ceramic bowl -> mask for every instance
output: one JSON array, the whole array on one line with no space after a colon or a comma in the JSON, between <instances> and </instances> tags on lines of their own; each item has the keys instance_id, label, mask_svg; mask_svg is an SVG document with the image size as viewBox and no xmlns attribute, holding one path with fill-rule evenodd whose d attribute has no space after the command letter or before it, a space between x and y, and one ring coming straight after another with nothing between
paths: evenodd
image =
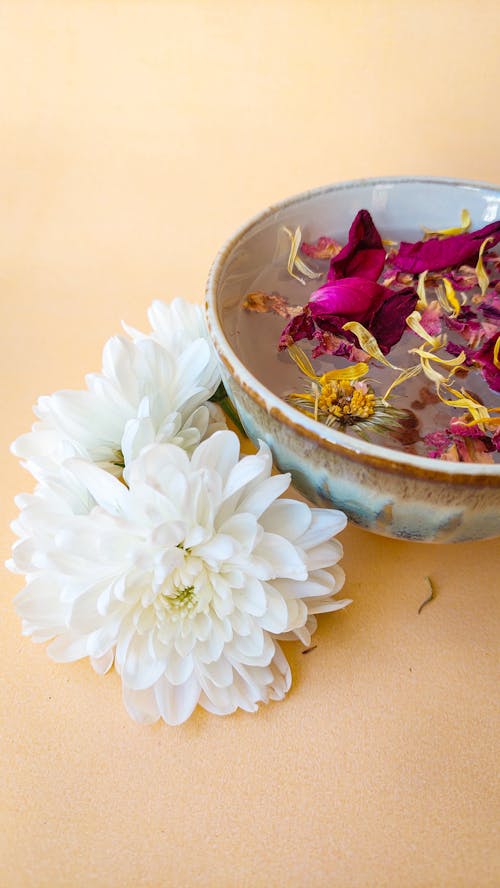
<instances>
[{"instance_id":1,"label":"ceramic bowl","mask_svg":"<svg viewBox=\"0 0 500 888\"><path fill-rule=\"evenodd\" d=\"M368 208L383 236L418 241L422 222L434 228L447 227L459 218L463 206L470 210L473 230L500 218L500 188L473 182L423 178L384 178L341 183L306 192L271 206L240 228L221 248L210 271L207 287L206 310L210 334L220 358L223 381L239 413L246 432L254 442L261 438L270 445L278 469L291 472L295 486L316 504L341 508L352 522L379 534L411 540L445 542L485 539L500 535L500 465L444 462L401 452L361 440L327 427L306 416L265 387L255 371L250 373L236 335L242 302L260 269L272 261L280 226L301 226L311 240L324 233L343 239L358 209ZM258 355L258 341L251 344Z\"/></svg>"}]
</instances>

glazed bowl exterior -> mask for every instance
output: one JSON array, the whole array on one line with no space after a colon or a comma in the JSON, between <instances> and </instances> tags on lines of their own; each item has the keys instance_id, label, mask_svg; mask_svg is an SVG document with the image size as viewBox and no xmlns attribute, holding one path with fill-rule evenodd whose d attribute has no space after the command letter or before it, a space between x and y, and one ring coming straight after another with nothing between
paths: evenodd
<instances>
[{"instance_id":1,"label":"glazed bowl exterior","mask_svg":"<svg viewBox=\"0 0 500 888\"><path fill-rule=\"evenodd\" d=\"M207 284L206 313L209 332L220 359L223 382L240 415L245 431L255 443L261 438L270 446L277 469L291 472L295 486L316 504L341 508L352 522L381 535L418 541L447 542L486 539L500 535L500 465L441 461L409 454L358 439L316 422L274 394L247 368L239 353L234 335L235 317L259 269L272 260L280 226L306 228L309 240L326 233L343 239L358 209L369 209L383 237L418 240L421 222L438 229L454 223L465 206L471 213L473 230L500 218L500 187L441 178L388 178L342 182L298 195L270 207L239 229L224 245L214 261Z\"/></svg>"}]
</instances>

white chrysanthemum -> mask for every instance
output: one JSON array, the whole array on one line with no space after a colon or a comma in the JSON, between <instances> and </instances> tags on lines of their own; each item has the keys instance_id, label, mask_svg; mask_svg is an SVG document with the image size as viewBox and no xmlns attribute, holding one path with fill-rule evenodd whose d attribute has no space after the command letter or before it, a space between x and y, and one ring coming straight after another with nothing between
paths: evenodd
<instances>
[{"instance_id":1,"label":"white chrysanthemum","mask_svg":"<svg viewBox=\"0 0 500 888\"><path fill-rule=\"evenodd\" d=\"M150 334L145 334L124 323L123 327L133 340L137 341L144 338L151 338L170 351L178 351L186 347L190 343L201 338L207 340L212 351L212 360L217 367L217 360L214 348L209 337L203 312L199 305L190 303L179 297L168 303L158 300L153 301L147 313L151 328Z\"/></svg>"},{"instance_id":2,"label":"white chrysanthemum","mask_svg":"<svg viewBox=\"0 0 500 888\"><path fill-rule=\"evenodd\" d=\"M183 722L198 704L216 714L228 714L239 708L254 712L259 702L283 698L290 685L290 669L277 641L297 637L308 645L317 613L336 610L349 602L335 600L345 575L337 564L343 548L331 537L346 526L343 512L312 508L301 502L277 498L289 487L289 475L271 476L272 462L268 446L261 444L259 453L239 459L239 440L233 432L219 431L197 447L191 458L177 445L151 445L124 471L126 485L94 464L71 459L57 477L43 481L34 495L19 498L21 513L14 527L21 539L15 546L10 568L27 575L27 584L16 600L16 608L23 621L23 632L38 642L53 638L47 652L57 661L70 661L89 656L97 671L104 672L114 663L122 679L125 706L133 718L146 724L161 717L171 725Z\"/></svg>"},{"instance_id":3,"label":"white chrysanthemum","mask_svg":"<svg viewBox=\"0 0 500 888\"><path fill-rule=\"evenodd\" d=\"M13 452L25 461L27 467L39 480L44 474L53 472L69 457L80 457L96 463L119 477L125 465L136 457L144 446L157 442L175 443L190 451L207 435L226 425L220 408L208 402L220 383L218 364L206 335L195 336L194 322L201 310L196 306L182 305L182 300L177 300L177 315L171 314L172 331L171 349L147 336L132 342L119 336L109 340L104 349L102 372L86 376L87 391L62 391L40 398L34 410L40 421L33 426L33 430L17 439L12 446Z\"/></svg>"}]
</instances>

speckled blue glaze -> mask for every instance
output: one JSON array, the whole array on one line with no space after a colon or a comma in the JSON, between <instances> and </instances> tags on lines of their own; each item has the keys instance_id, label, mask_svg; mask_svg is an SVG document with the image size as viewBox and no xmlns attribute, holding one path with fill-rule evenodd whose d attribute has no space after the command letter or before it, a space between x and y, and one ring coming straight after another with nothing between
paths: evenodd
<instances>
[{"instance_id":1,"label":"speckled blue glaze","mask_svg":"<svg viewBox=\"0 0 500 888\"><path fill-rule=\"evenodd\" d=\"M228 340L226 325L230 310L245 293L245 273L250 279L265 261L266 248L272 256L278 226L315 223L321 232L331 229L327 219L335 218L337 225L347 228L356 211L363 206L376 213L388 230L418 233L415 219L440 228L459 216L464 205L471 211L474 229L500 217L500 189L493 186L448 180L392 178L343 183L309 192L278 204L251 220L228 241L214 261L207 287L207 319L211 335L220 358L224 383L237 408L248 436L255 442L260 438L270 445L278 469L291 472L295 486L316 504L344 509L351 521L376 533L398 538L430 542L456 542L500 536L500 466L441 462L396 451L359 440L319 424L273 394L246 369Z\"/></svg>"}]
</instances>

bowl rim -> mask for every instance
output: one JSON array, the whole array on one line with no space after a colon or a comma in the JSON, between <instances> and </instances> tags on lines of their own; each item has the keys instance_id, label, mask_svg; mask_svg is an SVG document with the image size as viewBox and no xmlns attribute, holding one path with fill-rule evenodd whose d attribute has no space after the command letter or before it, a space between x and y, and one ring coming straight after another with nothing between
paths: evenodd
<instances>
[{"instance_id":1,"label":"bowl rim","mask_svg":"<svg viewBox=\"0 0 500 888\"><path fill-rule=\"evenodd\" d=\"M451 475L454 481L472 484L481 480L500 484L500 464L460 463L436 460L375 444L319 424L316 420L308 417L267 388L258 378L254 376L237 355L225 334L217 306L217 291L228 259L243 237L256 226L281 210L325 194L365 186L409 184L459 186L481 191L500 192L500 185L456 178L424 176L386 176L347 180L318 187L290 196L271 205L248 219L229 236L218 251L209 271L205 295L205 315L210 336L220 358L230 374L248 395L276 419L304 438L314 441L324 449L340 452L349 460L372 465L389 472L397 470L435 480L444 480Z\"/></svg>"}]
</instances>

